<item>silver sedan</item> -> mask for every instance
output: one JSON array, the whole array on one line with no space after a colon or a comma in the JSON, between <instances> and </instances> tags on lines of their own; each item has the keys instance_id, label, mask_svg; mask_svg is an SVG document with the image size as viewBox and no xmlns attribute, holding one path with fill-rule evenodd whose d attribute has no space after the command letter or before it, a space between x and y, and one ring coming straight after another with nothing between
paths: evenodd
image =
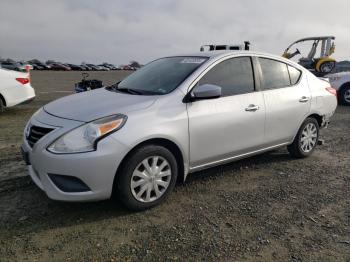
<instances>
[{"instance_id":1,"label":"silver sedan","mask_svg":"<svg viewBox=\"0 0 350 262\"><path fill-rule=\"evenodd\" d=\"M166 57L153 61L116 84L96 90L68 96L47 104L33 115L25 128L22 150L32 180L52 199L67 201L94 201L110 198L114 193L129 209L140 210L152 207L163 201L174 187L177 180L183 181L192 172L286 146L293 157L308 157L318 144L319 129L327 125L337 106L336 91L330 87L329 82L317 78L302 67L291 61L268 54L243 51L225 51Z\"/></svg>"}]
</instances>

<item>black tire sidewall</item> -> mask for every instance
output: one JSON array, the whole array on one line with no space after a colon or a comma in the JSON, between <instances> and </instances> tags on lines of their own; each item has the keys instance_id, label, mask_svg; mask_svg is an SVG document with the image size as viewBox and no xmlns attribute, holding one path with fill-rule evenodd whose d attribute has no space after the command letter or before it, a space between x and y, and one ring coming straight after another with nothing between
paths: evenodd
<instances>
[{"instance_id":1,"label":"black tire sidewall","mask_svg":"<svg viewBox=\"0 0 350 262\"><path fill-rule=\"evenodd\" d=\"M0 98L0 113L4 111L5 106L1 97Z\"/></svg>"},{"instance_id":2,"label":"black tire sidewall","mask_svg":"<svg viewBox=\"0 0 350 262\"><path fill-rule=\"evenodd\" d=\"M139 211L147 209L157 205L165 199L175 186L177 178L178 171L178 167L176 159L174 155L166 148L161 146L155 145L148 145L135 149L131 154L123 163L121 168L117 175L116 184L114 188L119 199L126 207L132 210ZM132 175L136 167L145 159L152 156L160 156L166 159L170 165L171 170L172 174L170 183L165 193L158 199L152 202L147 203L136 200L131 191L131 187L130 186Z\"/></svg>"},{"instance_id":3,"label":"black tire sidewall","mask_svg":"<svg viewBox=\"0 0 350 262\"><path fill-rule=\"evenodd\" d=\"M297 142L296 140L298 150L301 155L305 157L306 157L312 154L315 149L316 148L319 137L319 126L317 120L313 118L307 118L303 123L298 132L297 137ZM313 147L311 151L307 152L305 152L302 150L300 140L301 142L302 133L306 125L310 124L308 123L312 123L316 126L317 132L317 137L315 146Z\"/></svg>"},{"instance_id":4,"label":"black tire sidewall","mask_svg":"<svg viewBox=\"0 0 350 262\"><path fill-rule=\"evenodd\" d=\"M341 89L340 94L341 104L344 105L350 106L350 102L346 101L345 98L345 92L349 90L350 90L350 84L345 86Z\"/></svg>"}]
</instances>

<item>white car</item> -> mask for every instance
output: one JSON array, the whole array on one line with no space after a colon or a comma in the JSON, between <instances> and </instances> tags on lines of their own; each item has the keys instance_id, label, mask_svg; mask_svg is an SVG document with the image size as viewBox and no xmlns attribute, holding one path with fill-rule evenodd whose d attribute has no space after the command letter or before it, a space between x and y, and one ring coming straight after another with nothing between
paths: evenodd
<instances>
[{"instance_id":1,"label":"white car","mask_svg":"<svg viewBox=\"0 0 350 262\"><path fill-rule=\"evenodd\" d=\"M11 107L22 103L27 102L35 98L35 92L33 88L30 83L30 77L29 73L19 72L0 68L0 112L2 112L5 107Z\"/></svg>"},{"instance_id":2,"label":"white car","mask_svg":"<svg viewBox=\"0 0 350 262\"><path fill-rule=\"evenodd\" d=\"M341 72L339 73L331 74L324 76L328 78L330 82L332 87L337 90L339 102L344 105L350 106L350 72Z\"/></svg>"}]
</instances>

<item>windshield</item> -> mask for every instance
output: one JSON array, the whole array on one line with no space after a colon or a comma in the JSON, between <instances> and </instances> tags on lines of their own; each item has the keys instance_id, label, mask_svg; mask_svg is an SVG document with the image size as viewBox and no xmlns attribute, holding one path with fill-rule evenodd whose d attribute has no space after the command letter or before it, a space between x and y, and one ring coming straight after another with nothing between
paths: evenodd
<instances>
[{"instance_id":1,"label":"windshield","mask_svg":"<svg viewBox=\"0 0 350 262\"><path fill-rule=\"evenodd\" d=\"M129 76L119 83L117 90L131 90L138 94L159 95L168 94L176 88L191 74L202 64L207 60L207 57L170 57L166 58L162 58L154 61L146 65Z\"/></svg>"}]
</instances>

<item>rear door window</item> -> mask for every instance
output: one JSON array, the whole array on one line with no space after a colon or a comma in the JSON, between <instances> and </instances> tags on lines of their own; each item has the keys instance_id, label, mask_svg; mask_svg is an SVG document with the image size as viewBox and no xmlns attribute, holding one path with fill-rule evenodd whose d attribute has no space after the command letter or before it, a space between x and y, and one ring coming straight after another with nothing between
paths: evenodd
<instances>
[{"instance_id":1,"label":"rear door window","mask_svg":"<svg viewBox=\"0 0 350 262\"><path fill-rule=\"evenodd\" d=\"M222 62L215 66L200 79L199 84L211 84L219 86L222 88L222 96L228 96L249 93L254 92L255 88L254 82L254 78L251 59L250 57L237 57L235 58L231 58Z\"/></svg>"},{"instance_id":2,"label":"rear door window","mask_svg":"<svg viewBox=\"0 0 350 262\"><path fill-rule=\"evenodd\" d=\"M290 81L288 69L287 64L275 60L264 58L259 58L259 60L262 72L262 87L264 90L275 89L286 87L290 86Z\"/></svg>"}]
</instances>

